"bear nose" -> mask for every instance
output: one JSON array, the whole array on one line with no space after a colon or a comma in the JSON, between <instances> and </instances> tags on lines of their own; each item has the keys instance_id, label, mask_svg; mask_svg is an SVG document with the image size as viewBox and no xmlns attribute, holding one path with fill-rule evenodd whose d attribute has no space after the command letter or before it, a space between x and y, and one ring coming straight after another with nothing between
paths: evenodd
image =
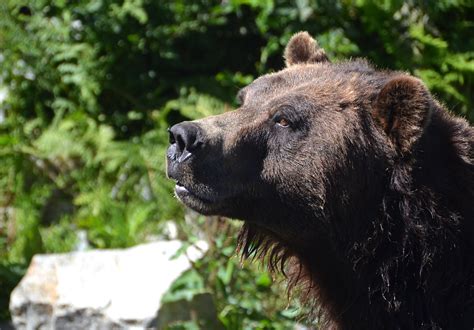
<instances>
[{"instance_id":1,"label":"bear nose","mask_svg":"<svg viewBox=\"0 0 474 330\"><path fill-rule=\"evenodd\" d=\"M191 122L183 122L172 126L169 130L169 139L170 144L176 144L176 152L179 154L193 153L201 147L203 143L202 139L202 135L200 127L196 124Z\"/></svg>"}]
</instances>

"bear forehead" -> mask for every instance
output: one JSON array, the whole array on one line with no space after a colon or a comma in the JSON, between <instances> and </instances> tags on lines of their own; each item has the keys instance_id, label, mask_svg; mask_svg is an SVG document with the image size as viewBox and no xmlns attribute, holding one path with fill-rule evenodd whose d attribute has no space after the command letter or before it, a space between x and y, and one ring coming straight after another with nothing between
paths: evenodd
<instances>
[{"instance_id":1,"label":"bear forehead","mask_svg":"<svg viewBox=\"0 0 474 330\"><path fill-rule=\"evenodd\" d=\"M319 103L350 102L370 100L377 94L383 84L394 73L386 71L378 71L373 68L364 60L348 61L334 64L330 63L323 63L294 65L277 72L261 76L240 91L238 97L241 103L249 107L255 107L270 103L278 99L287 99L294 95L304 95L313 98Z\"/></svg>"}]
</instances>

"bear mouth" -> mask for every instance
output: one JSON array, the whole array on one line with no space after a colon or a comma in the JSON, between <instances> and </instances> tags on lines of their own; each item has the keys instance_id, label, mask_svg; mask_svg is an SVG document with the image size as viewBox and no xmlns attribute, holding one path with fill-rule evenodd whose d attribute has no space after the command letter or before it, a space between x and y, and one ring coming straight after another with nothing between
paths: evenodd
<instances>
[{"instance_id":1,"label":"bear mouth","mask_svg":"<svg viewBox=\"0 0 474 330\"><path fill-rule=\"evenodd\" d=\"M210 204L212 204L213 201L207 198L202 196L199 194L195 192L190 188L183 185L180 181L176 181L175 189L175 193L180 200L183 200L183 198L192 198L197 200L203 203Z\"/></svg>"},{"instance_id":2,"label":"bear mouth","mask_svg":"<svg viewBox=\"0 0 474 330\"><path fill-rule=\"evenodd\" d=\"M183 184L179 181L176 181L175 190L175 194L178 199L184 204L188 207L204 215L214 215L219 214L221 207L220 201L210 195L203 196L203 194L198 192L191 187Z\"/></svg>"}]
</instances>

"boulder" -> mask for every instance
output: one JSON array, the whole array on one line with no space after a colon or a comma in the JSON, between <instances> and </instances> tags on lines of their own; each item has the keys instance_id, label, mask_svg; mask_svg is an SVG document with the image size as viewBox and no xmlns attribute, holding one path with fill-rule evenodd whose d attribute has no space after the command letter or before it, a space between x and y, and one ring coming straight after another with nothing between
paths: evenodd
<instances>
[{"instance_id":1,"label":"boulder","mask_svg":"<svg viewBox=\"0 0 474 330\"><path fill-rule=\"evenodd\" d=\"M186 252L174 258L183 245L179 240L150 243L123 250L96 250L63 254L45 255L35 255L25 276L11 294L10 309L14 326L18 329L89 329L146 328L155 324L162 297L171 285L185 270L190 268L192 262L200 258L208 248L204 241L188 248Z\"/></svg>"}]
</instances>

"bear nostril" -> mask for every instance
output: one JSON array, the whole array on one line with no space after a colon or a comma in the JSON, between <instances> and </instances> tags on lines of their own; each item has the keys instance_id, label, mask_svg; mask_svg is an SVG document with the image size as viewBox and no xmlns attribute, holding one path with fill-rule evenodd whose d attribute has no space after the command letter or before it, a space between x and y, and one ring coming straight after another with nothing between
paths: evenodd
<instances>
[{"instance_id":1,"label":"bear nostril","mask_svg":"<svg viewBox=\"0 0 474 330\"><path fill-rule=\"evenodd\" d=\"M186 149L187 146L186 145L185 139L182 138L184 137L180 134L179 133L176 137L176 141L178 148L179 151L182 152Z\"/></svg>"}]
</instances>

